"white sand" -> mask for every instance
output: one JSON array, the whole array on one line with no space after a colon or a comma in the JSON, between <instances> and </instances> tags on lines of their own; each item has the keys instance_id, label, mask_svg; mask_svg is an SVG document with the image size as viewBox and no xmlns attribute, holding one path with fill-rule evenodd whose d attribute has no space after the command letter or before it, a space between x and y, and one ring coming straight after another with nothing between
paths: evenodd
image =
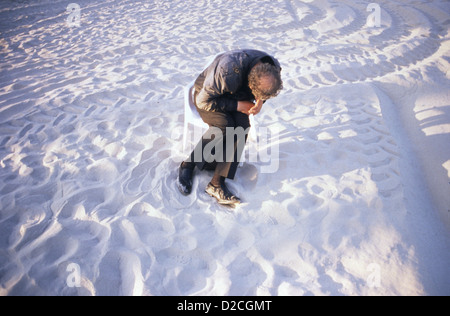
<instances>
[{"instance_id":1,"label":"white sand","mask_svg":"<svg viewBox=\"0 0 450 316\"><path fill-rule=\"evenodd\" d=\"M450 6L448 1L378 1L381 9L380 28L367 23L369 1L226 0L142 1L76 1L81 9L80 27L68 26L66 8L71 1L7 1L0 2L0 295L450 295L450 88ZM195 78L209 58L219 52L239 48L257 48L275 55L283 65L285 90L278 98L267 103L257 119L259 127L277 131L269 145L279 149L278 171L272 174L263 173L264 161L246 163L230 185L247 203L233 213L219 206L203 192L211 173L197 174L194 194L182 198L174 186L182 141L178 136L183 127L183 87Z\"/></svg>"}]
</instances>

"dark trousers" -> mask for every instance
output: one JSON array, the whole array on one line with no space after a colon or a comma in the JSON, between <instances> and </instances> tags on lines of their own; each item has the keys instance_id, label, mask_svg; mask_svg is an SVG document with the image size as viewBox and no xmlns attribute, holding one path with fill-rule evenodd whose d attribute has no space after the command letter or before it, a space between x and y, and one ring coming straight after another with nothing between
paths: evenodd
<instances>
[{"instance_id":1,"label":"dark trousers","mask_svg":"<svg viewBox=\"0 0 450 316\"><path fill-rule=\"evenodd\" d=\"M248 136L250 125L249 116L240 112L211 112L198 109L200 115L204 122L208 124L209 128L191 154L191 162L195 162L197 167L201 170L207 169L214 170L216 174L229 179L234 179Z\"/></svg>"}]
</instances>

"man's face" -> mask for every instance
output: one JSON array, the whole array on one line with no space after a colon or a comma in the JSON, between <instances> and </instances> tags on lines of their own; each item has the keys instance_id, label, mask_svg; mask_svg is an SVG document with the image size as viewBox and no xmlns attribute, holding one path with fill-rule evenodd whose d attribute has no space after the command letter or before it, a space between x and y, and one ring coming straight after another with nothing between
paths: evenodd
<instances>
[{"instance_id":1,"label":"man's face","mask_svg":"<svg viewBox=\"0 0 450 316\"><path fill-rule=\"evenodd\" d=\"M270 76L265 76L260 79L259 86L259 90L262 91L269 91L272 86L274 78L273 78ZM255 96L258 100L265 101L269 99L270 98L265 98L256 96L254 92L252 91Z\"/></svg>"},{"instance_id":2,"label":"man's face","mask_svg":"<svg viewBox=\"0 0 450 316\"><path fill-rule=\"evenodd\" d=\"M261 78L260 85L261 90L266 91L270 89L272 87L274 78L270 77L271 76L268 76Z\"/></svg>"}]
</instances>

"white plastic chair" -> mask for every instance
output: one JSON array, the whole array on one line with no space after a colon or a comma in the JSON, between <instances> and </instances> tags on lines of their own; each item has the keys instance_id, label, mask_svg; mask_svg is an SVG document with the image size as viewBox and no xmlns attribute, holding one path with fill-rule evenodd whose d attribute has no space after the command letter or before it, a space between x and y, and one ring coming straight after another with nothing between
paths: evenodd
<instances>
[{"instance_id":1,"label":"white plastic chair","mask_svg":"<svg viewBox=\"0 0 450 316\"><path fill-rule=\"evenodd\" d=\"M183 152L186 152L187 147L189 138L188 139L189 124L193 124L195 128L196 127L207 130L209 126L203 121L198 112L195 106L194 99L194 91L195 93L194 87L195 81L185 87L184 91L185 95L185 110L184 123L183 146Z\"/></svg>"}]
</instances>

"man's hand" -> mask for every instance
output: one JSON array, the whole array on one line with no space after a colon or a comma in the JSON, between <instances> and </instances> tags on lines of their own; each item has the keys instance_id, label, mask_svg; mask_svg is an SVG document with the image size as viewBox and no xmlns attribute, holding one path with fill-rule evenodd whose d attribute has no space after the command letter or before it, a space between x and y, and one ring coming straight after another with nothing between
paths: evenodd
<instances>
[{"instance_id":1,"label":"man's hand","mask_svg":"<svg viewBox=\"0 0 450 316\"><path fill-rule=\"evenodd\" d=\"M255 107L255 104L249 101L238 101L238 105L237 110L239 112L241 112L245 114L250 115L250 111Z\"/></svg>"},{"instance_id":2,"label":"man's hand","mask_svg":"<svg viewBox=\"0 0 450 316\"><path fill-rule=\"evenodd\" d=\"M256 115L259 114L263 106L264 102L261 100L257 100L254 106L250 111L250 114Z\"/></svg>"},{"instance_id":3,"label":"man's hand","mask_svg":"<svg viewBox=\"0 0 450 316\"><path fill-rule=\"evenodd\" d=\"M237 111L241 112L248 115L254 115L259 114L261 110L263 105L263 101L257 99L256 104L248 101L239 101Z\"/></svg>"}]
</instances>

